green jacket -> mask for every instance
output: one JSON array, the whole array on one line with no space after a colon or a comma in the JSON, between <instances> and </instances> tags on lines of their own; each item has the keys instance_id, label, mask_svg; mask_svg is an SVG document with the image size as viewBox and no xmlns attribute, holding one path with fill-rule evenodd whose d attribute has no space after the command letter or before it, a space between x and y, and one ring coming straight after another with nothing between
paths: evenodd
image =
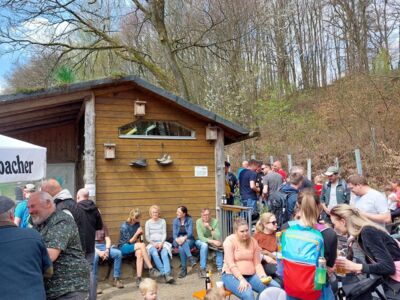
<instances>
[{"instance_id":1,"label":"green jacket","mask_svg":"<svg viewBox=\"0 0 400 300\"><path fill-rule=\"evenodd\" d=\"M212 218L211 217L210 224L213 229L212 233L209 229L206 229L203 225L202 219L200 217L196 222L196 227L198 238L201 241L207 243L209 239L215 240L219 240L219 242L221 238L221 234L218 223L218 219Z\"/></svg>"}]
</instances>

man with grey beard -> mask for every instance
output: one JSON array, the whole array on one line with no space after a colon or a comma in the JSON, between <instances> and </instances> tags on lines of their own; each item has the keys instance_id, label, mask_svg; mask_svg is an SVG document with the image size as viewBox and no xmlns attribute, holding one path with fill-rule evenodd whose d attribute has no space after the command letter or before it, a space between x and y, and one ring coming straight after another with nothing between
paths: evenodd
<instances>
[{"instance_id":1,"label":"man with grey beard","mask_svg":"<svg viewBox=\"0 0 400 300\"><path fill-rule=\"evenodd\" d=\"M87 298L89 285L89 267L82 250L79 236L77 226L72 217L62 211L56 210L53 200L50 194L42 191L31 194L28 204L29 211L34 228L39 231L46 245L48 253L53 264L54 272L53 276L45 281L46 295L47 299L58 299L62 300L66 299L83 300Z\"/></svg>"}]
</instances>

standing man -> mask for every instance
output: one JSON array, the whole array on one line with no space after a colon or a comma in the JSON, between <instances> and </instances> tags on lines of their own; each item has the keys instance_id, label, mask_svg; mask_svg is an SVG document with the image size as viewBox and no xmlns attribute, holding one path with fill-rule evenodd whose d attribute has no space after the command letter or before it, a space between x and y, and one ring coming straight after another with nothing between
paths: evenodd
<instances>
[{"instance_id":1,"label":"standing man","mask_svg":"<svg viewBox=\"0 0 400 300\"><path fill-rule=\"evenodd\" d=\"M305 189L309 189L314 190L314 183L306 177L305 170L302 166L296 165L291 167L290 173L298 173L302 175L303 177L303 182L301 188L300 186L300 191L304 190Z\"/></svg>"},{"instance_id":2,"label":"standing man","mask_svg":"<svg viewBox=\"0 0 400 300\"><path fill-rule=\"evenodd\" d=\"M388 203L384 195L380 192L370 187L369 186L366 178L361 175L356 174L352 175L348 178L348 186L351 192L352 192L357 196L354 200L354 206L362 212L364 216L382 226L385 227L385 223L391 223L391 217L390 212L388 207Z\"/></svg>"},{"instance_id":3,"label":"standing man","mask_svg":"<svg viewBox=\"0 0 400 300\"><path fill-rule=\"evenodd\" d=\"M30 300L45 299L46 295L44 287L44 277L48 278L53 274L52 264L45 245L39 233L32 229L18 228L13 222L13 214L14 202L10 199L0 195L0 261L1 271L0 290L2 299L25 299Z\"/></svg>"},{"instance_id":4,"label":"standing man","mask_svg":"<svg viewBox=\"0 0 400 300\"><path fill-rule=\"evenodd\" d=\"M287 195L287 207L288 215L289 219L292 219L294 212L299 192L303 182L303 176L299 173L290 173L288 182L281 187L281 191L285 194Z\"/></svg>"},{"instance_id":5,"label":"standing man","mask_svg":"<svg viewBox=\"0 0 400 300\"><path fill-rule=\"evenodd\" d=\"M96 279L93 275L93 267L95 252L95 241L96 231L102 229L103 225L101 215L98 209L93 201L89 199L89 192L86 188L81 188L77 193L76 197L80 215L80 223L78 224L80 232L84 233L84 237L81 241L82 250L84 251L86 260L89 264L90 268L90 281L89 296L89 300L93 300L96 299Z\"/></svg>"},{"instance_id":6,"label":"standing man","mask_svg":"<svg viewBox=\"0 0 400 300\"><path fill-rule=\"evenodd\" d=\"M56 209L52 197L48 193L41 191L32 194L28 202L28 207L34 227L41 234L47 248L48 253L53 264L54 272L53 276L45 280L46 298L51 299L63 300L65 299L84 300L87 298L89 285L89 267L82 251L77 227L73 219L65 213Z\"/></svg>"},{"instance_id":7,"label":"standing man","mask_svg":"<svg viewBox=\"0 0 400 300\"><path fill-rule=\"evenodd\" d=\"M29 197L31 193L35 192L35 185L31 184L28 184L24 187L23 192L23 196L24 200L18 203L15 210L14 223L18 226L22 228L26 228L29 227L29 222L28 224L29 218L29 211L27 206Z\"/></svg>"},{"instance_id":8,"label":"standing man","mask_svg":"<svg viewBox=\"0 0 400 300\"><path fill-rule=\"evenodd\" d=\"M235 189L236 189L238 185L238 181L235 175L231 172L230 171L230 163L227 161L225 161L225 176L230 188L230 194L225 196L227 197L227 204L230 205L234 205L234 199Z\"/></svg>"},{"instance_id":9,"label":"standing man","mask_svg":"<svg viewBox=\"0 0 400 300\"><path fill-rule=\"evenodd\" d=\"M204 278L207 276L206 267L208 255L208 251L209 247L213 248L216 252L216 265L219 273L222 274L223 260L223 253L221 249L222 244L221 239L221 235L219 227L218 220L212 217L209 208L203 208L201 213L201 217L196 222L196 227L198 238L195 242L196 247L200 250L200 262L199 277Z\"/></svg>"},{"instance_id":10,"label":"standing man","mask_svg":"<svg viewBox=\"0 0 400 300\"><path fill-rule=\"evenodd\" d=\"M256 212L257 208L257 195L260 191L256 184L257 175L256 171L259 166L259 162L252 158L249 162L249 166L240 173L239 181L241 200L243 206L252 208L252 212Z\"/></svg>"},{"instance_id":11,"label":"standing man","mask_svg":"<svg viewBox=\"0 0 400 300\"><path fill-rule=\"evenodd\" d=\"M240 174L241 172L249 167L249 161L245 160L242 162L242 166L238 169L237 176L238 179L240 176Z\"/></svg>"},{"instance_id":12,"label":"standing man","mask_svg":"<svg viewBox=\"0 0 400 300\"><path fill-rule=\"evenodd\" d=\"M278 160L274 162L272 167L274 171L281 175L283 181L284 183L287 179L287 175L286 172L282 169L282 165L280 161Z\"/></svg>"},{"instance_id":13,"label":"standing man","mask_svg":"<svg viewBox=\"0 0 400 300\"><path fill-rule=\"evenodd\" d=\"M57 210L60 210L72 216L77 223L78 219L78 215L76 203L68 189L63 189L56 179L49 179L44 181L41 187L41 191L46 192L51 195L56 206Z\"/></svg>"},{"instance_id":14,"label":"standing man","mask_svg":"<svg viewBox=\"0 0 400 300\"><path fill-rule=\"evenodd\" d=\"M262 199L267 202L268 206L270 204L269 203L268 199L269 195L276 191L278 191L279 187L281 186L283 181L281 175L274 171L272 169L270 164L267 163L262 166L262 170L265 175L263 178L263 182Z\"/></svg>"},{"instance_id":15,"label":"standing man","mask_svg":"<svg viewBox=\"0 0 400 300\"><path fill-rule=\"evenodd\" d=\"M350 190L348 189L346 181L339 176L339 169L334 166L330 166L324 174L328 179L328 180L323 186L320 198L321 205L326 215L324 219L329 220L330 210L335 206L339 204L349 204L350 198Z\"/></svg>"}]
</instances>

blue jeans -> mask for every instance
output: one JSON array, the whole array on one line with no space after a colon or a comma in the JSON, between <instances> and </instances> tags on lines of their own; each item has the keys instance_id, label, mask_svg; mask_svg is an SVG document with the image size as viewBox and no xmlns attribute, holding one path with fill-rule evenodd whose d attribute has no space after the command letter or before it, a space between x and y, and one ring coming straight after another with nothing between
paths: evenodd
<instances>
[{"instance_id":1,"label":"blue jeans","mask_svg":"<svg viewBox=\"0 0 400 300\"><path fill-rule=\"evenodd\" d=\"M114 261L114 278L120 278L121 274L121 270L122 254L120 250L116 248L110 248L109 259L115 260ZM96 279L98 261L99 263L99 255L95 252L93 267L92 272ZM95 246L97 250L103 251L106 249L106 245L104 243L98 244L97 242Z\"/></svg>"},{"instance_id":2,"label":"blue jeans","mask_svg":"<svg viewBox=\"0 0 400 300\"><path fill-rule=\"evenodd\" d=\"M175 240L173 243L174 247L178 247L179 248L179 252L181 264L181 268L184 269L186 268L187 264L187 259L191 257L192 257L191 251L190 250L194 245L195 244L194 240L190 239L187 239L180 247L176 242Z\"/></svg>"},{"instance_id":3,"label":"blue jeans","mask_svg":"<svg viewBox=\"0 0 400 300\"><path fill-rule=\"evenodd\" d=\"M162 248L160 252L154 247L151 247L149 250L150 255L154 261L155 265L162 275L166 274L170 275L171 271L170 263L170 259L168 251L164 248Z\"/></svg>"},{"instance_id":4,"label":"blue jeans","mask_svg":"<svg viewBox=\"0 0 400 300\"><path fill-rule=\"evenodd\" d=\"M124 244L120 247L120 250L123 256L129 255L134 253L135 251L134 252L135 248L135 245L133 244L126 243Z\"/></svg>"},{"instance_id":5,"label":"blue jeans","mask_svg":"<svg viewBox=\"0 0 400 300\"><path fill-rule=\"evenodd\" d=\"M324 284L321 295L322 296L318 299L321 300L335 300L336 298L329 283L328 282L325 286ZM300 299L287 295L287 300L302 300Z\"/></svg>"},{"instance_id":6,"label":"blue jeans","mask_svg":"<svg viewBox=\"0 0 400 300\"><path fill-rule=\"evenodd\" d=\"M225 288L233 293L237 297L241 299L248 300L254 300L254 295L253 290L259 294L265 289L269 287L276 287L280 288L279 284L273 280L268 285L264 285L261 281L257 274L254 274L250 276L244 276L251 286L251 288L248 288L240 293L238 289L240 282L234 275L230 274L223 273L222 278ZM258 300L258 295L257 298Z\"/></svg>"},{"instance_id":7,"label":"blue jeans","mask_svg":"<svg viewBox=\"0 0 400 300\"><path fill-rule=\"evenodd\" d=\"M200 268L204 270L206 269L207 260L208 256L208 244L199 240L196 240L195 243L196 247L200 250ZM223 266L223 252L219 251L216 251L216 265L218 270L221 271Z\"/></svg>"},{"instance_id":8,"label":"blue jeans","mask_svg":"<svg viewBox=\"0 0 400 300\"><path fill-rule=\"evenodd\" d=\"M256 212L257 210L257 199L242 199L242 205L246 207L250 207L252 210L252 212Z\"/></svg>"}]
</instances>

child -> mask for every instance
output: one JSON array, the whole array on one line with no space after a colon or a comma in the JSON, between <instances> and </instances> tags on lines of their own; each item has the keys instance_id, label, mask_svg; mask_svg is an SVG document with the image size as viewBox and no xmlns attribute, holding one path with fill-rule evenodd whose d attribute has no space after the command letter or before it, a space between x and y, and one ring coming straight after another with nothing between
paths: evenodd
<instances>
[{"instance_id":1,"label":"child","mask_svg":"<svg viewBox=\"0 0 400 300\"><path fill-rule=\"evenodd\" d=\"M157 300L157 284L155 280L148 278L146 278L140 283L139 288L139 289L144 298L144 300Z\"/></svg>"},{"instance_id":2,"label":"child","mask_svg":"<svg viewBox=\"0 0 400 300\"><path fill-rule=\"evenodd\" d=\"M214 287L208 290L207 291L204 300L223 300L227 297L225 297L225 292L223 288Z\"/></svg>"},{"instance_id":3,"label":"child","mask_svg":"<svg viewBox=\"0 0 400 300\"><path fill-rule=\"evenodd\" d=\"M397 199L396 194L392 186L386 186L384 190L384 192L388 202L388 206L390 210L390 211L394 211L397 207Z\"/></svg>"},{"instance_id":4,"label":"child","mask_svg":"<svg viewBox=\"0 0 400 300\"><path fill-rule=\"evenodd\" d=\"M320 197L321 194L324 181L324 177L321 173L320 175L315 176L314 181L314 186L315 192L318 197Z\"/></svg>"}]
</instances>

